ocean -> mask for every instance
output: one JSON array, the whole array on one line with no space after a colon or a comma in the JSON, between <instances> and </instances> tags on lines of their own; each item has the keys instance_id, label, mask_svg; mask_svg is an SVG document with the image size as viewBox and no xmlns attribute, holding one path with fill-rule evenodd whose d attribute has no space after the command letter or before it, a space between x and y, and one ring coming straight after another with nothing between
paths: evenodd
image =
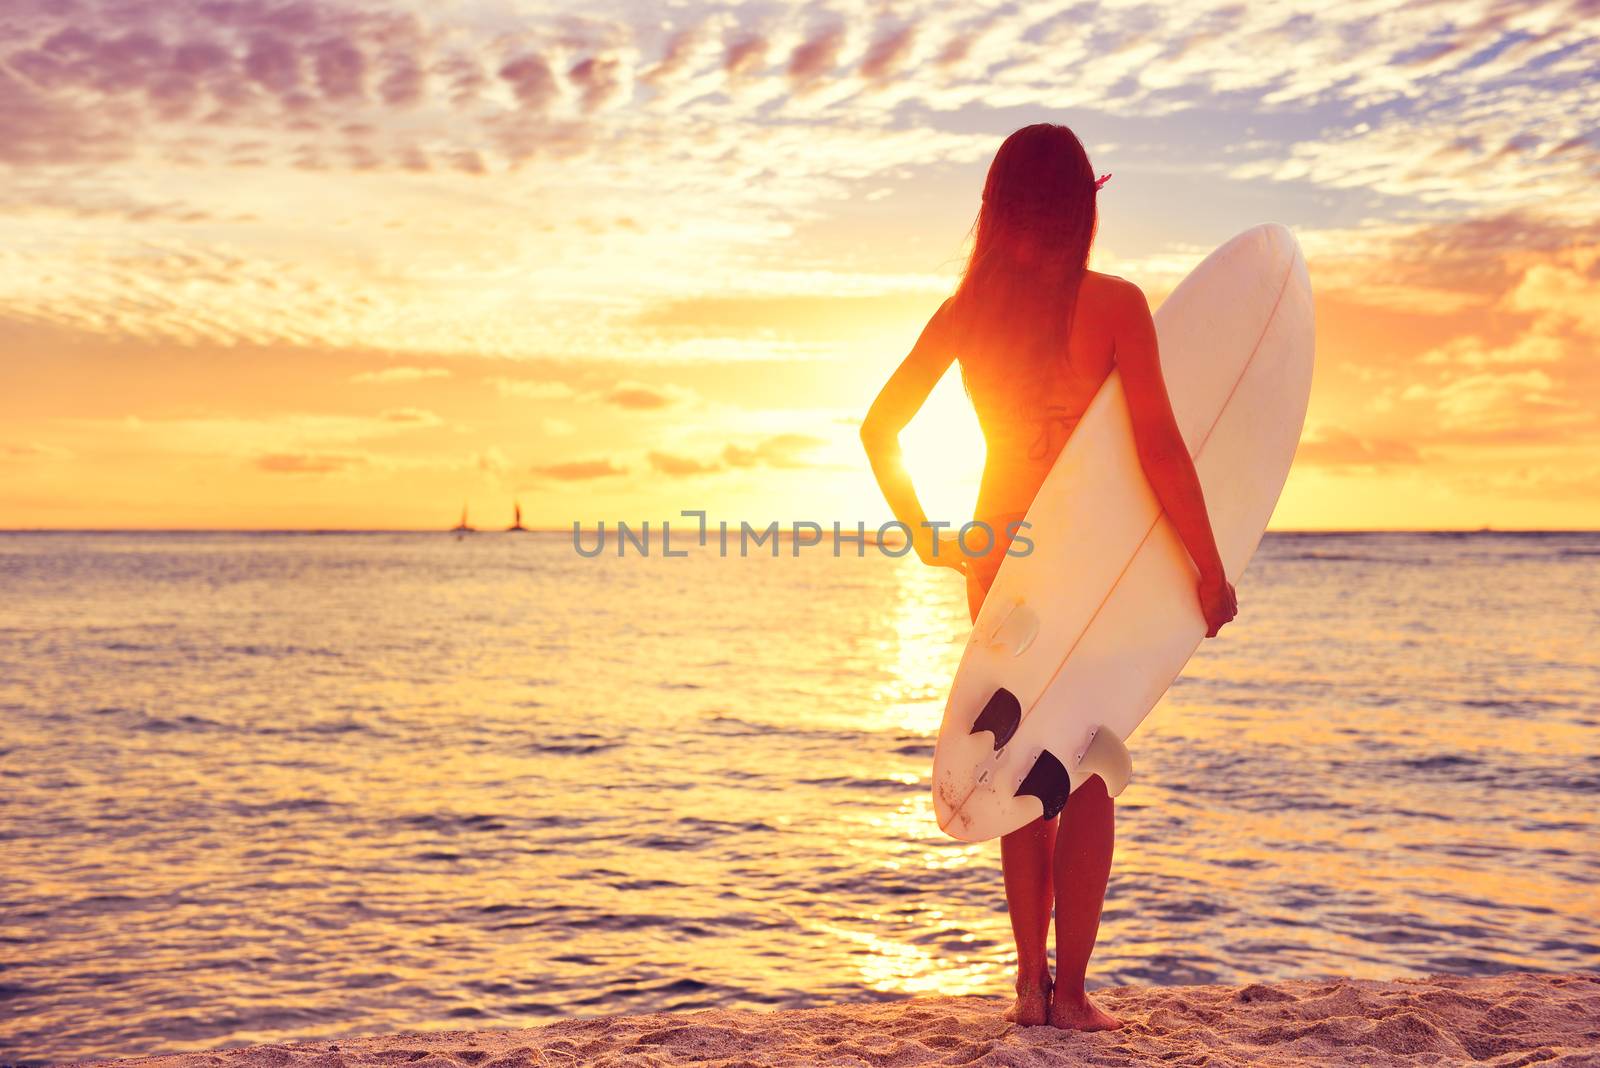
<instances>
[{"instance_id":1,"label":"ocean","mask_svg":"<svg viewBox=\"0 0 1600 1068\"><path fill-rule=\"evenodd\" d=\"M932 993L1009 995L1013 950L995 842L963 845L938 831L928 797L933 738L968 626L960 576L905 560L808 548L798 556L580 557L567 534L12 533L0 547L0 1061L34 1063L400 1030L528 1026L568 1017L706 1007L791 1007ZM1090 986L1600 969L1600 534L1269 534L1239 586L1241 616L1202 650L1132 740L1135 779L1118 802L1117 848Z\"/></svg>"}]
</instances>

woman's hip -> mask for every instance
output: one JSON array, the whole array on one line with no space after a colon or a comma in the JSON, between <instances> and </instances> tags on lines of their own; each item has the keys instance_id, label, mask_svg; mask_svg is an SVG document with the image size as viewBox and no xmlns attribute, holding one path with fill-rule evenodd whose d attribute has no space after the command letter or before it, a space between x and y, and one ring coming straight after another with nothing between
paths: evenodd
<instances>
[{"instance_id":1,"label":"woman's hip","mask_svg":"<svg viewBox=\"0 0 1600 1068\"><path fill-rule=\"evenodd\" d=\"M987 516L978 516L967 529L963 538L962 548L966 558L966 572L970 613L974 619L1000 567L1024 524L1026 512L1010 512Z\"/></svg>"}]
</instances>

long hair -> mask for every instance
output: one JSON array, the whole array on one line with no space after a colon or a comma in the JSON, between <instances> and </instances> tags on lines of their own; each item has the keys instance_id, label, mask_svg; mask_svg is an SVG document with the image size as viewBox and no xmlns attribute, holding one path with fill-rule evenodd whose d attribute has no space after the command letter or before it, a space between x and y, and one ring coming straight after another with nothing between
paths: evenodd
<instances>
[{"instance_id":1,"label":"long hair","mask_svg":"<svg viewBox=\"0 0 1600 1068\"><path fill-rule=\"evenodd\" d=\"M1088 156L1076 135L1064 125L1039 123L1015 131L1000 145L987 173L972 252L950 306L964 382L980 411L1021 413L1040 395L1045 378L1065 365L1068 335L1097 224L1097 184Z\"/></svg>"}]
</instances>

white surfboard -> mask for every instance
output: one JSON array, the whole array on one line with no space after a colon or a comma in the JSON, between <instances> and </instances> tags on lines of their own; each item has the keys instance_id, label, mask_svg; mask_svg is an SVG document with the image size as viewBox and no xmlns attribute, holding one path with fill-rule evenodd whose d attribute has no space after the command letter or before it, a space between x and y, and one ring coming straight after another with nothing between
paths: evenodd
<instances>
[{"instance_id":1,"label":"white surfboard","mask_svg":"<svg viewBox=\"0 0 1600 1068\"><path fill-rule=\"evenodd\" d=\"M1061 810L1070 793L1096 773L1115 796L1132 774L1125 742L1175 679L1204 636L1206 627L1196 596L1197 571L1142 473L1120 377L1113 370L1069 438L1026 515L1032 551L1003 561L971 633L947 703L934 759L933 802L940 827L960 841L984 841ZM1305 259L1290 230L1272 223L1243 232L1210 254L1154 313L1162 370L1179 427L1193 455L1226 574L1235 583L1261 539L1284 484L1303 427L1312 376L1313 306Z\"/></svg>"}]
</instances>

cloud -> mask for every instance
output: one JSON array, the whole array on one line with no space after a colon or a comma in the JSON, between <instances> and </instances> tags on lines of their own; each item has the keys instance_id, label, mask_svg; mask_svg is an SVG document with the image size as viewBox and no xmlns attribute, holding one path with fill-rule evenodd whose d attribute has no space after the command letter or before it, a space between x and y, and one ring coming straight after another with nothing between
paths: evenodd
<instances>
[{"instance_id":1,"label":"cloud","mask_svg":"<svg viewBox=\"0 0 1600 1068\"><path fill-rule=\"evenodd\" d=\"M861 61L860 70L861 76L871 82L882 82L898 72L910 55L915 39L915 26L908 23L883 35L874 41Z\"/></svg>"},{"instance_id":2,"label":"cloud","mask_svg":"<svg viewBox=\"0 0 1600 1068\"><path fill-rule=\"evenodd\" d=\"M649 304L634 315L631 324L662 338L681 339L696 351L707 352L716 340L737 340L733 348L751 356L780 342L825 344L877 334L885 321L926 320L953 285L949 278L934 276L882 276L869 279L853 272L787 272L779 270L748 278L749 285L763 285L765 291L732 295L692 296Z\"/></svg>"},{"instance_id":3,"label":"cloud","mask_svg":"<svg viewBox=\"0 0 1600 1068\"><path fill-rule=\"evenodd\" d=\"M625 475L627 470L608 459L597 459L565 462L535 466L529 469L532 474L556 481L586 481Z\"/></svg>"},{"instance_id":4,"label":"cloud","mask_svg":"<svg viewBox=\"0 0 1600 1068\"><path fill-rule=\"evenodd\" d=\"M328 100L359 100L365 98L368 67L366 56L355 44L343 38L335 37L317 42L311 49L312 66L318 87Z\"/></svg>"},{"instance_id":5,"label":"cloud","mask_svg":"<svg viewBox=\"0 0 1600 1068\"><path fill-rule=\"evenodd\" d=\"M586 114L595 112L621 95L625 89L621 60L612 56L590 56L580 61L569 69L568 78L579 90L580 107Z\"/></svg>"},{"instance_id":6,"label":"cloud","mask_svg":"<svg viewBox=\"0 0 1600 1068\"><path fill-rule=\"evenodd\" d=\"M1554 363L1567 357L1568 339L1539 333L1528 333L1505 345L1492 345L1476 335L1456 337L1422 355L1418 362L1427 365L1456 365L1476 367L1498 364Z\"/></svg>"},{"instance_id":7,"label":"cloud","mask_svg":"<svg viewBox=\"0 0 1600 1068\"><path fill-rule=\"evenodd\" d=\"M543 113L560 92L551 66L543 56L534 52L518 56L501 66L498 72L500 78L508 83L519 104L525 109Z\"/></svg>"},{"instance_id":8,"label":"cloud","mask_svg":"<svg viewBox=\"0 0 1600 1068\"><path fill-rule=\"evenodd\" d=\"M270 473L293 474L323 474L332 473L360 466L366 463L366 458L352 454L298 452L294 453L273 453L260 456L254 462L255 468Z\"/></svg>"},{"instance_id":9,"label":"cloud","mask_svg":"<svg viewBox=\"0 0 1600 1068\"><path fill-rule=\"evenodd\" d=\"M247 4L193 0L84 6L13 0L0 61L72 127L91 122L110 137L85 140L46 134L37 98L0 113L22 115L27 139L0 138L7 151L33 159L145 148L177 154L216 144L221 129L262 136L262 164L299 156L320 131L338 129L357 105L372 122L349 166L414 167L420 140L429 158L453 158L498 141L526 160L531 137L505 138L507 112L538 118L620 112L628 120L603 129L580 123L551 133L620 155L659 142L663 112L631 108L638 85L692 84L698 88L670 118L680 139L716 123L737 138L760 128L760 118L716 91L765 79L769 83L738 97L749 108L828 85L831 116L817 116L804 132L819 145L865 125L884 133L904 125L906 105L931 118L966 108L1089 108L1139 119L1207 108L1313 108L1328 121L1256 145L1216 166L1284 181L1383 189L1441 202L1466 190L1496 202L1548 203L1564 191L1582 194L1563 209L1576 218L1595 206L1587 177L1600 149L1581 121L1591 60L1587 19L1553 19L1533 6L1458 20L1442 40L1436 16L1402 7L1319 11L1315 20L1233 3L1039 6L1021 16L1001 5L953 12L926 4L886 19L875 9L827 15L772 69L768 52L791 31L757 28L772 15L747 2L725 10L692 4L674 12L686 24L666 27L653 16L532 14L510 30L460 5L390 10L347 2ZM912 53L926 40L931 63L914 63ZM737 26L716 57L713 37ZM851 39L867 41L858 56L846 55Z\"/></svg>"},{"instance_id":10,"label":"cloud","mask_svg":"<svg viewBox=\"0 0 1600 1068\"><path fill-rule=\"evenodd\" d=\"M226 152L234 161L264 165L285 159L311 161L340 149L353 170L416 166L415 130L401 131L366 110L369 106L398 115L434 103L423 125L447 134L447 118L476 91L472 72L456 58L433 87L428 66L439 42L461 34L446 18L429 22L412 15L340 4L283 4L246 15L244 5L182 0L160 5L105 5L79 12L23 1L5 29L20 47L0 52L0 68L16 72L26 84L0 85L0 113L14 117L0 142L34 162L67 162L91 148L99 159L130 157L140 147L171 158L192 157L197 145ZM52 114L57 128L89 127L105 136L83 138L78 148L59 138L45 140L32 118ZM212 134L222 128L255 138L259 151L241 153ZM457 136L441 154L447 157L471 149L471 139ZM353 106L378 122L349 123Z\"/></svg>"},{"instance_id":11,"label":"cloud","mask_svg":"<svg viewBox=\"0 0 1600 1068\"><path fill-rule=\"evenodd\" d=\"M95 440L108 433L116 449L163 455L206 457L231 456L264 470L287 472L322 471L325 465L388 467L398 451L419 448L413 431L437 425L434 413L399 409L375 415L328 412L302 412L262 409L259 399L249 395L262 389L256 379L231 397L242 409L235 412L213 411L204 415L147 414L116 419L82 419L76 425ZM137 436L136 446L128 439Z\"/></svg>"},{"instance_id":12,"label":"cloud","mask_svg":"<svg viewBox=\"0 0 1600 1068\"><path fill-rule=\"evenodd\" d=\"M829 443L826 439L802 433L783 433L762 439L749 446L727 443L718 458L704 459L661 451L650 451L647 456L650 465L657 473L673 477L688 477L714 473L725 470L764 466L783 469L796 469L815 466L807 461L806 454Z\"/></svg>"},{"instance_id":13,"label":"cloud","mask_svg":"<svg viewBox=\"0 0 1600 1068\"><path fill-rule=\"evenodd\" d=\"M845 38L844 24L834 24L823 28L795 48L788 63L787 74L792 87L799 92L805 92L812 88L825 76L837 67Z\"/></svg>"},{"instance_id":14,"label":"cloud","mask_svg":"<svg viewBox=\"0 0 1600 1068\"><path fill-rule=\"evenodd\" d=\"M483 91L491 84L491 80L475 55L459 52L455 52L440 60L432 70L435 75L447 89L446 96L451 106L458 109L477 104Z\"/></svg>"},{"instance_id":15,"label":"cloud","mask_svg":"<svg viewBox=\"0 0 1600 1068\"><path fill-rule=\"evenodd\" d=\"M493 387L500 395L528 400L554 400L567 399L575 396L575 390L567 383L555 380L541 379L523 379L503 377L491 377L483 379L484 383Z\"/></svg>"},{"instance_id":16,"label":"cloud","mask_svg":"<svg viewBox=\"0 0 1600 1068\"><path fill-rule=\"evenodd\" d=\"M1484 372L1448 378L1436 385L1417 383L1407 388L1402 395L1406 400L1419 400L1431 404L1441 416L1441 427L1509 428L1537 415L1537 410L1563 406L1567 402L1551 394L1556 382L1543 369L1502 373Z\"/></svg>"},{"instance_id":17,"label":"cloud","mask_svg":"<svg viewBox=\"0 0 1600 1068\"><path fill-rule=\"evenodd\" d=\"M75 455L68 449L36 442L24 442L21 443L0 444L0 459L17 460L69 460Z\"/></svg>"},{"instance_id":18,"label":"cloud","mask_svg":"<svg viewBox=\"0 0 1600 1068\"><path fill-rule=\"evenodd\" d=\"M826 439L799 433L785 433L769 437L751 446L742 446L730 443L724 447L722 458L729 466L745 468L764 465L780 468L795 468L809 466L804 459L805 454L828 443Z\"/></svg>"},{"instance_id":19,"label":"cloud","mask_svg":"<svg viewBox=\"0 0 1600 1068\"><path fill-rule=\"evenodd\" d=\"M99 163L118 158L130 151L133 141L128 108L114 105L98 114L57 98L30 85L0 66L0 162L22 167L42 165Z\"/></svg>"},{"instance_id":20,"label":"cloud","mask_svg":"<svg viewBox=\"0 0 1600 1068\"><path fill-rule=\"evenodd\" d=\"M391 384L452 377L452 372L444 368L429 368L409 366L387 367L379 370L358 373L350 377L350 382L360 384Z\"/></svg>"},{"instance_id":21,"label":"cloud","mask_svg":"<svg viewBox=\"0 0 1600 1068\"><path fill-rule=\"evenodd\" d=\"M249 78L267 89L281 96L299 88L301 83L299 55L288 42L271 33L261 33L251 36L244 59L244 71Z\"/></svg>"},{"instance_id":22,"label":"cloud","mask_svg":"<svg viewBox=\"0 0 1600 1068\"><path fill-rule=\"evenodd\" d=\"M119 190L102 188L88 189L65 186L57 180L19 175L0 192L0 213L28 215L35 214L59 214L82 220L99 219L138 224L169 222L176 223L212 223L224 225L250 221L247 216L218 214L175 199L154 200L129 196Z\"/></svg>"},{"instance_id":23,"label":"cloud","mask_svg":"<svg viewBox=\"0 0 1600 1068\"><path fill-rule=\"evenodd\" d=\"M753 33L744 35L730 42L726 49L723 60L723 70L731 81L738 81L753 75L764 67L770 43L763 35Z\"/></svg>"},{"instance_id":24,"label":"cloud","mask_svg":"<svg viewBox=\"0 0 1600 1068\"><path fill-rule=\"evenodd\" d=\"M703 34L697 25L677 31L669 40L661 59L653 66L639 76L642 83L653 86L663 84L673 80L674 76L687 69L701 41Z\"/></svg>"},{"instance_id":25,"label":"cloud","mask_svg":"<svg viewBox=\"0 0 1600 1068\"><path fill-rule=\"evenodd\" d=\"M770 265L781 250L793 274L876 276L889 254L867 250L855 271L845 245L873 250L874 228L909 225L904 208L865 209L862 182L927 191L907 200L930 224L970 209L971 179L1017 114L1077 115L1107 131L1147 188L1180 179L1222 204L1274 194L1305 233L1327 218L1431 220L1464 215L1571 221L1600 215L1600 145L1580 119L1593 101L1582 26L1512 7L1450 25L1445 49L1436 17L1399 7L1319 12L1316 20L1236 3L943 8L933 4L809 14L748 5L533 12L508 25L470 5L369 6L348 0L262 4L197 0L78 5L11 0L0 50L0 157L84 204L105 204L108 189L159 210L81 242L60 230L29 239L24 266L0 275L0 301L21 315L154 339L306 342L411 353L628 353L648 358L816 355L836 340L842 304L806 318L798 308L766 338L756 300L797 295ZM1488 286L1458 249L1435 258L1419 243L1404 261L1313 250L1315 279L1369 305L1449 317L1474 311ZM696 293L751 297L724 332L753 340L695 335ZM1501 254L1545 237L1505 226L1478 247L1480 270L1506 271ZM1524 302L1559 299L1558 279L1530 276ZM942 277L946 249L921 245L913 262ZM641 225L591 234L585 220L628 216ZM633 316L658 308L684 314L652 331ZM350 271L351 249L371 250L383 270ZM174 234L161 221L229 221ZM880 329L892 309L861 307L864 323ZM240 170L273 167L270 182ZM686 271L685 247L704 257Z\"/></svg>"},{"instance_id":26,"label":"cloud","mask_svg":"<svg viewBox=\"0 0 1600 1068\"><path fill-rule=\"evenodd\" d=\"M683 477L711 473L721 470L719 464L663 452L651 451L647 455L652 468L659 473L674 477Z\"/></svg>"},{"instance_id":27,"label":"cloud","mask_svg":"<svg viewBox=\"0 0 1600 1068\"><path fill-rule=\"evenodd\" d=\"M934 58L933 63L936 68L942 70L959 66L970 56L983 31L981 27L975 30L962 29L952 33Z\"/></svg>"},{"instance_id":28,"label":"cloud","mask_svg":"<svg viewBox=\"0 0 1600 1068\"><path fill-rule=\"evenodd\" d=\"M1295 458L1296 463L1335 468L1359 467L1366 468L1419 464L1423 458L1413 445L1401 440L1366 438L1336 427L1327 427L1308 434L1298 447Z\"/></svg>"},{"instance_id":29,"label":"cloud","mask_svg":"<svg viewBox=\"0 0 1600 1068\"><path fill-rule=\"evenodd\" d=\"M431 411L415 408L396 408L383 410L378 417L388 422L430 427L442 425L443 421L439 416Z\"/></svg>"},{"instance_id":30,"label":"cloud","mask_svg":"<svg viewBox=\"0 0 1600 1068\"><path fill-rule=\"evenodd\" d=\"M1573 327L1596 339L1600 339L1600 245L1592 247L1567 250L1552 262L1535 263L1528 268L1517 285L1506 296L1504 303L1507 309L1549 317L1557 327Z\"/></svg>"},{"instance_id":31,"label":"cloud","mask_svg":"<svg viewBox=\"0 0 1600 1068\"><path fill-rule=\"evenodd\" d=\"M602 394L601 398L607 403L620 408L636 411L650 411L663 409L687 402L693 395L690 391L671 385L655 386L637 382L624 381L618 383Z\"/></svg>"},{"instance_id":32,"label":"cloud","mask_svg":"<svg viewBox=\"0 0 1600 1068\"><path fill-rule=\"evenodd\" d=\"M383 57L385 72L378 86L378 92L384 103L401 110L412 108L424 100L426 91L426 74L416 55L406 49L392 49Z\"/></svg>"}]
</instances>

